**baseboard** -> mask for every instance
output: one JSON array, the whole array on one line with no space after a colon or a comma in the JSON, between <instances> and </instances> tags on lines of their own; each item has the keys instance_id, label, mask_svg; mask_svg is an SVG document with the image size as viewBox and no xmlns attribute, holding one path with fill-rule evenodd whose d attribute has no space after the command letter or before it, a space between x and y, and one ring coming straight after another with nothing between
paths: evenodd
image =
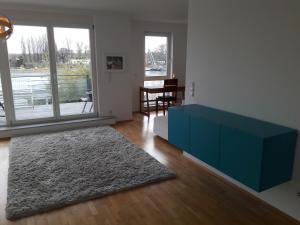
<instances>
[{"instance_id":1,"label":"baseboard","mask_svg":"<svg viewBox=\"0 0 300 225\"><path fill-rule=\"evenodd\" d=\"M232 183L242 188L248 192L251 192L249 193L254 194L259 193L255 191L246 186L230 177L223 173L211 166L195 157L186 152L182 152L184 153L182 154L191 159L198 164L202 166L207 168L208 169L212 172L226 179Z\"/></svg>"},{"instance_id":2,"label":"baseboard","mask_svg":"<svg viewBox=\"0 0 300 225\"><path fill-rule=\"evenodd\" d=\"M232 186L233 186L238 190L249 195L251 197L271 207L279 213L287 217L293 221L298 223L300 220L300 215L298 211L300 210L300 198L297 199L296 194L297 187L299 187L299 182L295 181L291 181L281 185L279 185L273 188L259 193L253 190L241 183L237 181L218 170L186 152L183 152L183 155L190 159L194 162L207 170L211 174L222 179L227 183Z\"/></svg>"},{"instance_id":3,"label":"baseboard","mask_svg":"<svg viewBox=\"0 0 300 225\"><path fill-rule=\"evenodd\" d=\"M1 127L0 130L0 137L1 139L5 138L9 138L11 137L31 134L52 132L68 130L73 129L91 127L98 126L111 125L116 123L114 122L116 122L114 117L101 117L99 118L93 118L74 120L63 121L47 123L43 123L39 124L29 125L10 127Z\"/></svg>"}]
</instances>

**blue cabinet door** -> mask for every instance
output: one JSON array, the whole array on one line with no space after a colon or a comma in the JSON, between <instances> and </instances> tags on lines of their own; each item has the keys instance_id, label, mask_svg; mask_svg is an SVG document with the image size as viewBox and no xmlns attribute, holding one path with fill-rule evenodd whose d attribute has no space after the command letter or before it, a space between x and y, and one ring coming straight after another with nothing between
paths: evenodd
<instances>
[{"instance_id":1,"label":"blue cabinet door","mask_svg":"<svg viewBox=\"0 0 300 225\"><path fill-rule=\"evenodd\" d=\"M258 191L261 191L261 177L262 163L263 139L244 132L240 130L228 127L221 126L220 145L220 170L224 173L246 185Z\"/></svg>"},{"instance_id":2,"label":"blue cabinet door","mask_svg":"<svg viewBox=\"0 0 300 225\"><path fill-rule=\"evenodd\" d=\"M292 178L295 149L296 144L297 132L295 131L290 132L271 137L264 140L264 146L262 167L261 184L261 189L264 190L285 182Z\"/></svg>"},{"instance_id":3,"label":"blue cabinet door","mask_svg":"<svg viewBox=\"0 0 300 225\"><path fill-rule=\"evenodd\" d=\"M198 158L208 164L216 168L219 168L219 143L220 129L220 125L211 121L202 118L191 116L190 123L190 154Z\"/></svg>"},{"instance_id":4,"label":"blue cabinet door","mask_svg":"<svg viewBox=\"0 0 300 225\"><path fill-rule=\"evenodd\" d=\"M189 123L189 117L184 111L177 108L177 107L173 107L168 109L168 142L183 150L189 152L189 146L190 148L189 139L190 132Z\"/></svg>"}]
</instances>

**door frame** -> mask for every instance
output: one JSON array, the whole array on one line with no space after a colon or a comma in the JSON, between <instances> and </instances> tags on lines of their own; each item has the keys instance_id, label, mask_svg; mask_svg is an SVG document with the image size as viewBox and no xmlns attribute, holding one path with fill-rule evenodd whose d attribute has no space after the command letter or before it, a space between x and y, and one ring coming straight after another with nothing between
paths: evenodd
<instances>
[{"instance_id":1,"label":"door frame","mask_svg":"<svg viewBox=\"0 0 300 225\"><path fill-rule=\"evenodd\" d=\"M97 80L96 59L95 48L94 25L80 25L56 23L52 23L32 22L15 22L14 25L33 26L39 26L47 28L47 33L49 53L50 81L51 85L53 116L49 117L40 118L23 120L17 120L15 114L15 110L13 96L13 92L11 80L11 76L9 64L7 44L6 40L0 41L0 58L5 60L1 60L0 67L1 68L0 73L4 75L1 78L3 93L4 104L6 108L5 111L7 126L15 126L33 124L38 124L42 123L64 121L69 120L91 118L99 116L98 107ZM93 112L89 113L80 114L72 115L60 115L60 110L58 94L57 72L56 69L56 58L54 34L54 27L74 28L89 29L90 52L91 68L91 80L93 99Z\"/></svg>"},{"instance_id":2,"label":"door frame","mask_svg":"<svg viewBox=\"0 0 300 225\"><path fill-rule=\"evenodd\" d=\"M58 121L64 120L81 119L87 118L96 117L99 115L98 110L98 103L97 98L98 100L97 89L97 75L95 55L95 49L94 30L94 26L92 25L87 25L83 26L83 25L78 26L62 25L51 25L49 26L50 32L50 36L53 46L50 50L49 48L49 54L51 54L54 59L52 61L50 60L51 67L53 67L53 72L52 76L54 81L55 90L54 91L53 97L55 97L56 101L55 106L57 112L55 112ZM60 112L59 100L58 91L57 72L56 68L56 62L55 57L56 59L55 47L54 30L55 26L57 28L72 28L85 29L89 29L90 54L91 65L90 68L92 76L91 75L92 80L91 80L93 100L93 112L89 113L80 114L72 115L61 115ZM50 44L49 47L50 49ZM51 55L50 58L51 60Z\"/></svg>"}]
</instances>

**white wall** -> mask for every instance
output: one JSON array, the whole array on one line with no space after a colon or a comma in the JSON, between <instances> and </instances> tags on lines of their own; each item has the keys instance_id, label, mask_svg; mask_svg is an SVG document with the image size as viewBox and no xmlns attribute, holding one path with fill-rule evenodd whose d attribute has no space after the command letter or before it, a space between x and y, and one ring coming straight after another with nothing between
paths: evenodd
<instances>
[{"instance_id":1,"label":"white wall","mask_svg":"<svg viewBox=\"0 0 300 225\"><path fill-rule=\"evenodd\" d=\"M62 12L57 9L53 9L49 11L42 11L46 9L46 8L27 9L25 10L21 8L15 7L15 9L8 7L8 8L4 7L0 12L7 16L15 23L20 24L34 24L32 25L39 24L53 24L60 25L58 24L81 25L89 25L93 23L92 16L88 13L84 11L80 11L72 12L72 10L66 10Z\"/></svg>"},{"instance_id":2,"label":"white wall","mask_svg":"<svg viewBox=\"0 0 300 225\"><path fill-rule=\"evenodd\" d=\"M95 25L95 39L96 47L94 50L96 54L96 59L97 73L93 74L97 79L98 103L100 115L103 116L111 115L116 116L116 120L128 120L132 119L132 92L131 79L132 75L130 67L130 59L127 57L126 68L125 72L108 74L108 73L104 71L104 53L121 53L128 57L130 54L131 20L129 16L118 14L102 12L84 11L75 10L73 13L72 10L66 10L62 12L58 9L56 10L52 9L49 11L39 12L39 9L32 10L14 9L6 9L2 11L6 15L11 18L14 23L19 24L28 24L43 25L47 24L68 26Z\"/></svg>"},{"instance_id":3,"label":"white wall","mask_svg":"<svg viewBox=\"0 0 300 225\"><path fill-rule=\"evenodd\" d=\"M132 51L132 68L133 76L132 80L133 88L133 111L138 111L139 107L139 87L143 86L144 80L144 36L145 32L158 32L171 33L173 41L173 72L179 80L179 85L184 85L185 80L186 66L186 55L187 33L187 24L165 23L151 22L137 21L132 22L132 37L131 41Z\"/></svg>"},{"instance_id":4,"label":"white wall","mask_svg":"<svg viewBox=\"0 0 300 225\"><path fill-rule=\"evenodd\" d=\"M109 115L113 115L117 117L117 120L128 120L132 119L132 79L130 54L131 34L131 22L128 16L109 14L111 15L96 15L94 19L96 39L97 66L99 75L99 101L101 115L105 116ZM104 54L123 54L125 57L125 72L109 73L104 70Z\"/></svg>"},{"instance_id":5,"label":"white wall","mask_svg":"<svg viewBox=\"0 0 300 225\"><path fill-rule=\"evenodd\" d=\"M293 0L208 0L190 0L189 11L188 43L187 58L187 72L186 85L189 86L195 80L195 97L187 96L187 103L197 103L288 126L300 129L300 33L300 2ZM300 179L300 148L298 144L294 172L295 178Z\"/></svg>"}]
</instances>

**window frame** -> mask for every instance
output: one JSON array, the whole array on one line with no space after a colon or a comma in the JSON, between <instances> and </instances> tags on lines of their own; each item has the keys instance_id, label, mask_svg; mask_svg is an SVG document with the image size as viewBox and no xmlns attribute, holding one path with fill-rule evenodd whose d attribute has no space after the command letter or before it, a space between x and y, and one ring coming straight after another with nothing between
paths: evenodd
<instances>
[{"instance_id":1,"label":"window frame","mask_svg":"<svg viewBox=\"0 0 300 225\"><path fill-rule=\"evenodd\" d=\"M97 79L96 58L95 47L94 24L83 24L61 23L50 23L38 21L32 21L28 20L22 21L15 20L14 23L15 25L26 26L39 26L46 27L47 33L49 51L50 63L49 61L50 70L50 74L52 87L53 109L53 116L49 117L41 118L37 118L22 120L18 120L16 119L14 103L10 69L8 57L7 56L7 61L3 62L3 66L5 63L4 75L7 74L8 79L4 80L1 79L2 85L6 83L5 87L7 87L3 91L4 104L6 105L6 122L7 126L14 126L34 124L63 121L78 119L93 118L99 116L98 100L97 85ZM72 28L85 29L89 29L89 34L91 61L92 84L93 100L93 112L83 114L69 115L61 115L59 105L56 67L54 29L56 27ZM4 40L4 44L0 47L5 50L3 55L8 55L7 43Z\"/></svg>"},{"instance_id":2,"label":"window frame","mask_svg":"<svg viewBox=\"0 0 300 225\"><path fill-rule=\"evenodd\" d=\"M173 72L173 52L172 45L173 47L172 33L166 32L144 32L143 45L143 56L144 62L143 66L144 74L144 81L149 81L162 80L170 78ZM145 42L146 36L161 37L166 37L167 39L167 74L164 76L146 76L145 65Z\"/></svg>"},{"instance_id":3,"label":"window frame","mask_svg":"<svg viewBox=\"0 0 300 225\"><path fill-rule=\"evenodd\" d=\"M91 112L86 113L82 114L66 115L61 115L59 98L59 94L58 90L56 90L55 91L55 98L57 98L55 107L58 112L55 113L57 114L59 119L64 120L77 119L84 118L95 117L99 115L98 110L97 80L96 59L95 48L94 29L94 25L79 26L61 25L52 25L50 26L51 34L51 41L53 41L53 47L48 51L54 51L49 54L54 56L54 58L50 64L53 64L53 70L54 80L55 84L54 85L56 89L58 89L57 71L56 60L55 41L54 32L54 28L67 28L88 29L89 31L90 53L90 57L91 63L90 68L92 76L91 75L92 80L91 85L92 85L93 105L93 111ZM50 44L49 47L50 49Z\"/></svg>"}]
</instances>

